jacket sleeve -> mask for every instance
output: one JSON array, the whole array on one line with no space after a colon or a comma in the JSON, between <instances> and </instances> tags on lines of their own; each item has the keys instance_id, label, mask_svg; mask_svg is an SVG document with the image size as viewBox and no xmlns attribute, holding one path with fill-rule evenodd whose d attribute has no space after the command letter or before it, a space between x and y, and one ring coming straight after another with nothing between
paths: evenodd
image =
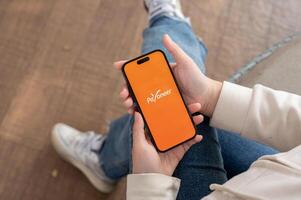
<instances>
[{"instance_id":1,"label":"jacket sleeve","mask_svg":"<svg viewBox=\"0 0 301 200\"><path fill-rule=\"evenodd\" d=\"M296 199L300 199L301 195L301 189L300 191L301 181L301 145L287 152L264 156L255 161L248 170L232 178L222 185L216 184L211 184L210 189L214 191L201 200L233 200L250 199L273 200Z\"/></svg>"},{"instance_id":2,"label":"jacket sleeve","mask_svg":"<svg viewBox=\"0 0 301 200\"><path fill-rule=\"evenodd\" d=\"M161 174L153 174L149 173L151 174L132 174L127 176L127 186L126 199L129 200L150 200L154 199L159 200L175 200L180 186L180 179L179 179Z\"/></svg>"},{"instance_id":3,"label":"jacket sleeve","mask_svg":"<svg viewBox=\"0 0 301 200\"><path fill-rule=\"evenodd\" d=\"M253 139L274 147L282 151L286 151L293 148L301 143L301 97L287 92L279 91L268 88L261 85L257 85L252 89L226 82L224 82L221 93L211 120L211 125L215 127L239 133L243 136Z\"/></svg>"}]
</instances>

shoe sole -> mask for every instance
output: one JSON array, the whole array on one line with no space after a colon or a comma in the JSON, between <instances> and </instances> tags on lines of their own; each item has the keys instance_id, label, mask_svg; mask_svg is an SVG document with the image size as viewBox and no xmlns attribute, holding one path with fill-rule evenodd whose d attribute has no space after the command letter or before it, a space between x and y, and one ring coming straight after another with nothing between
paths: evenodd
<instances>
[{"instance_id":1,"label":"shoe sole","mask_svg":"<svg viewBox=\"0 0 301 200\"><path fill-rule=\"evenodd\" d=\"M100 180L98 178L97 179L93 173L92 174L89 168L88 168L83 164L74 159L69 155L67 154L68 150L61 145L61 143L57 140L56 133L56 129L55 127L52 131L51 140L52 138L52 144L55 149L64 160L72 164L73 165L83 173L88 179L94 187L98 190L103 193L110 193L114 188L114 184L110 184Z\"/></svg>"}]
</instances>

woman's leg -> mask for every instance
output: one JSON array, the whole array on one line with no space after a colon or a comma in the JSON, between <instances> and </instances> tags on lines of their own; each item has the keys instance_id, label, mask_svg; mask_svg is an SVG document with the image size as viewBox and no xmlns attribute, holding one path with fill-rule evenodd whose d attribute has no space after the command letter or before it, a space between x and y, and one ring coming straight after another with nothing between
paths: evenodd
<instances>
[{"instance_id":1,"label":"woman's leg","mask_svg":"<svg viewBox=\"0 0 301 200\"><path fill-rule=\"evenodd\" d=\"M133 116L126 114L118 119L114 120L110 125L108 133L106 134L106 138L104 143L97 153L99 158L100 165L104 172L110 179L117 180L126 175L130 173L131 166L132 162L131 163L132 136L132 132Z\"/></svg>"},{"instance_id":2,"label":"woman's leg","mask_svg":"<svg viewBox=\"0 0 301 200\"><path fill-rule=\"evenodd\" d=\"M242 137L238 134L218 129L217 132L221 147L222 156L224 161L224 167L227 172L227 177L229 179L247 170L253 162L259 158L264 155L272 155L280 152L279 151L268 146L264 145L252 140Z\"/></svg>"},{"instance_id":3,"label":"woman's leg","mask_svg":"<svg viewBox=\"0 0 301 200\"><path fill-rule=\"evenodd\" d=\"M174 175L182 180L180 190L178 195L178 199L200 199L210 193L209 185L213 183L223 184L227 180L247 170L253 162L263 155L270 155L278 153L278 151L272 148L249 139L242 137L238 134L218 129L213 128L209 126L209 119L205 117L205 120L202 124L198 126L198 134L202 134L205 138L199 143L194 145L186 154L175 170Z\"/></svg>"},{"instance_id":4,"label":"woman's leg","mask_svg":"<svg viewBox=\"0 0 301 200\"><path fill-rule=\"evenodd\" d=\"M221 153L221 148L218 139L217 133L217 129L213 128L209 126L209 118L205 118L204 122L200 124L197 128L197 133L203 135L203 140L199 143L192 146L184 156L177 167L173 175L181 179L181 184L177 199L194 200L198 200L207 195L211 192L209 188L210 184L215 183L222 184L227 181L226 171L224 170L223 159Z\"/></svg>"},{"instance_id":5,"label":"woman's leg","mask_svg":"<svg viewBox=\"0 0 301 200\"><path fill-rule=\"evenodd\" d=\"M158 49L163 50L166 55L169 62L171 63L175 62L172 56L163 45L162 40L164 34L168 34L184 51L188 55L193 59L203 73L205 74L205 66L204 64L207 53L207 49L203 43L200 40L194 33L190 25L185 21L181 19L177 19L176 17L169 17L162 15L164 16L157 16L152 19L149 27L145 29L143 33L143 37L142 54Z\"/></svg>"}]
</instances>

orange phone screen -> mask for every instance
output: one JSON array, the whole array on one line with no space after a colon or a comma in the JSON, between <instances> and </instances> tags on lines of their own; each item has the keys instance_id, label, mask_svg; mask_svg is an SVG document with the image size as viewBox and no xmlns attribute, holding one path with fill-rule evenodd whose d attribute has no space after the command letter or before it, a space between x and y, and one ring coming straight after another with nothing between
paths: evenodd
<instances>
[{"instance_id":1,"label":"orange phone screen","mask_svg":"<svg viewBox=\"0 0 301 200\"><path fill-rule=\"evenodd\" d=\"M163 51L157 50L150 53L128 62L123 67L124 74L132 90L134 96L155 144L155 145L159 151L165 151L194 137L196 133L195 127L186 107L178 89Z\"/></svg>"}]
</instances>

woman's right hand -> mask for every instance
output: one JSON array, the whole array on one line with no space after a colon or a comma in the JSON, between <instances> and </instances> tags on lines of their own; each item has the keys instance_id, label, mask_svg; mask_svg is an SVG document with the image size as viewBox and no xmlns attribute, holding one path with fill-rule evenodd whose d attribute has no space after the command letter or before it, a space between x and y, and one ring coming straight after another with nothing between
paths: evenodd
<instances>
[{"instance_id":1,"label":"woman's right hand","mask_svg":"<svg viewBox=\"0 0 301 200\"><path fill-rule=\"evenodd\" d=\"M221 91L222 83L211 79L205 76L200 70L193 60L167 35L164 35L163 40L163 44L173 57L176 62L170 64L174 75L177 81L186 103L189 105L196 103L201 103L201 109L199 112L210 117L212 116L214 110ZM133 99L131 98L126 84L124 84L121 90L120 95L126 108L128 109L129 113L133 113ZM127 61L119 61L114 63L117 69L121 69L122 65Z\"/></svg>"}]
</instances>

